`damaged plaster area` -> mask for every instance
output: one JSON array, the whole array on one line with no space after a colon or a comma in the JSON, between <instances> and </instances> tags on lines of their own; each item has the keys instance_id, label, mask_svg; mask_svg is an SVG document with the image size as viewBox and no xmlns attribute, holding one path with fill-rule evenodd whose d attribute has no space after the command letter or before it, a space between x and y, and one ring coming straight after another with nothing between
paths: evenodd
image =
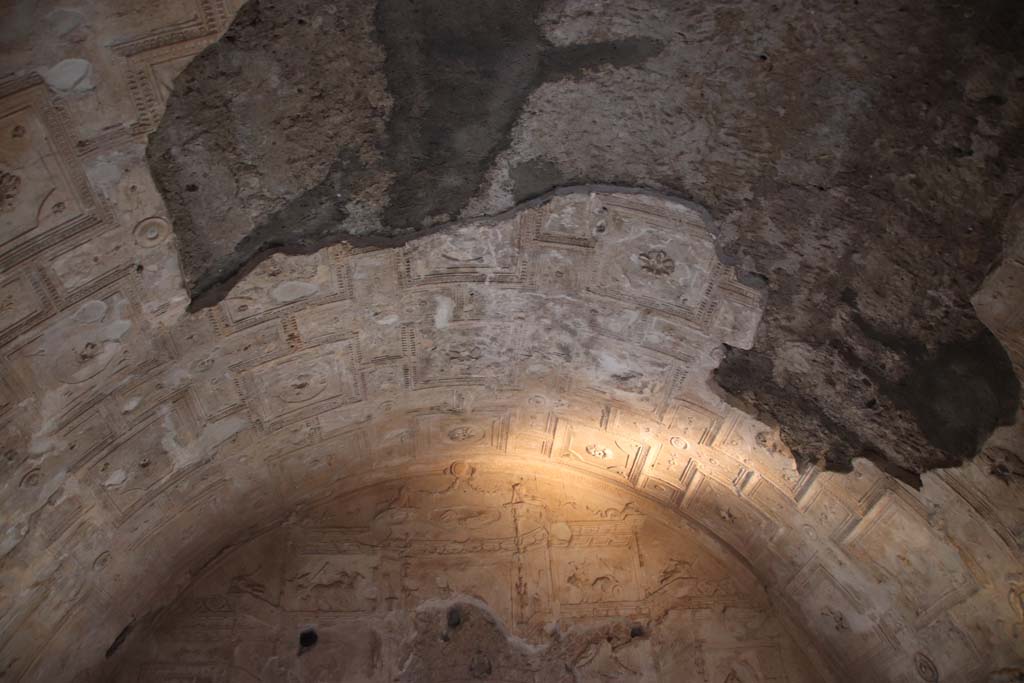
<instances>
[{"instance_id":1,"label":"damaged plaster area","mask_svg":"<svg viewBox=\"0 0 1024 683\"><path fill-rule=\"evenodd\" d=\"M1013 422L1020 388L1004 348L978 319L969 301L1001 256L1010 204L1024 189L1024 69L1019 2L957 3L913 9L818 2L782 5L747 2L687 4L654 0L640 6L566 1L493 2L273 2L253 0L244 6L223 38L192 62L175 83L163 121L150 139L149 162L174 222L193 309L219 301L244 272L272 251L309 252L329 243L391 245L458 219L495 214L560 186L608 182L688 198L708 208L720 255L766 294L766 313L753 350L730 350L716 376L724 390L761 419L778 425L799 462L846 471L862 456L911 484L930 468L952 466L976 454L993 429Z\"/></svg>"},{"instance_id":2,"label":"damaged plaster area","mask_svg":"<svg viewBox=\"0 0 1024 683\"><path fill-rule=\"evenodd\" d=\"M246 3L223 38L194 61L178 81L159 130L150 138L149 161L178 229L185 272L195 308L220 299L250 263L277 249L307 252L343 240L362 245L397 244L427 228L456 219L473 196L498 152L507 147L511 130L529 95L545 82L576 78L589 69L639 64L662 49L659 40L636 37L556 47L544 38L537 21L544 2L469 2L384 0L378 4L355 2L278 2L262 0Z\"/></svg>"},{"instance_id":3,"label":"damaged plaster area","mask_svg":"<svg viewBox=\"0 0 1024 683\"><path fill-rule=\"evenodd\" d=\"M542 645L532 644L508 633L500 617L483 602L464 597L458 600L429 602L419 606L415 614L415 635L404 644L409 652L397 680L403 683L445 682L455 680L514 680L524 672L531 672L535 680L597 681L648 677L657 672L648 626L636 620L619 620L562 634L556 624L549 624L546 633L537 627L535 635L543 637Z\"/></svg>"}]
</instances>

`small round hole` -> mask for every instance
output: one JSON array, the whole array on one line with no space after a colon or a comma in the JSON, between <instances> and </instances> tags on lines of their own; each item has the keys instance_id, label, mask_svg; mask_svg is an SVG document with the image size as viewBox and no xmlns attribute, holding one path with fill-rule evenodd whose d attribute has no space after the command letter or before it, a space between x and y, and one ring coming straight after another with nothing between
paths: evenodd
<instances>
[{"instance_id":1,"label":"small round hole","mask_svg":"<svg viewBox=\"0 0 1024 683\"><path fill-rule=\"evenodd\" d=\"M305 629L299 633L299 644L301 648L309 648L315 645L318 641L318 635L315 629Z\"/></svg>"}]
</instances>

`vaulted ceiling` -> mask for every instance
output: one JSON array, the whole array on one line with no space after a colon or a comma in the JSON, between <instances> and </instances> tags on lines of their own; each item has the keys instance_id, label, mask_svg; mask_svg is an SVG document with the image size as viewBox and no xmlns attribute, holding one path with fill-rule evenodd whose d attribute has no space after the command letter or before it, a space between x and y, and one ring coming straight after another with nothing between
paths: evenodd
<instances>
[{"instance_id":1,"label":"vaulted ceiling","mask_svg":"<svg viewBox=\"0 0 1024 683\"><path fill-rule=\"evenodd\" d=\"M311 2L198 0L170 5L106 1L73 8L15 2L3 9L0 134L0 679L16 681L533 681L664 680L697 682L1019 680L1024 662L1024 450L1018 377L1024 360L1024 144L1024 64L1006 38L1021 12L951 6L919 13L832 3L475 3Z\"/></svg>"}]
</instances>

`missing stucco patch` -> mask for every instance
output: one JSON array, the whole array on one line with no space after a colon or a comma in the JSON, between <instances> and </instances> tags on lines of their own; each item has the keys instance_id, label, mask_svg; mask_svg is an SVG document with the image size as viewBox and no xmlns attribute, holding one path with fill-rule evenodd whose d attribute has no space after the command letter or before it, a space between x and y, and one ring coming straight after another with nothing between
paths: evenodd
<instances>
[{"instance_id":1,"label":"missing stucco patch","mask_svg":"<svg viewBox=\"0 0 1024 683\"><path fill-rule=\"evenodd\" d=\"M628 38L557 47L546 41L537 22L544 0L510 3L499 0L432 0L411 5L401 0L381 0L374 9L366 3L322 2L294 6L267 0L246 3L223 38L194 60L176 81L163 120L149 141L148 160L173 219L193 310L217 302L252 263L273 252L306 253L343 240L358 245L390 245L457 218L478 189L497 154L508 146L510 133L529 95L546 81L579 77L597 66L619 67L642 63L663 48L654 38ZM557 183L549 177L545 190Z\"/></svg>"}]
</instances>

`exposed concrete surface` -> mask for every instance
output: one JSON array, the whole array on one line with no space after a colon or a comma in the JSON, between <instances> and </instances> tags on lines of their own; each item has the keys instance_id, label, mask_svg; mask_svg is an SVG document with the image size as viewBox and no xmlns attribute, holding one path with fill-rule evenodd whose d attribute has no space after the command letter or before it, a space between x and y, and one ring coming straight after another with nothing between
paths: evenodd
<instances>
[{"instance_id":1,"label":"exposed concrete surface","mask_svg":"<svg viewBox=\"0 0 1024 683\"><path fill-rule=\"evenodd\" d=\"M219 299L256 260L277 249L308 252L344 239L357 244L394 244L426 228L455 219L466 206L498 152L507 147L510 131L528 96L547 80L570 78L600 64L625 65L640 63L660 50L660 42L639 37L558 48L544 40L537 19L544 2L492 0L470 2L385 0L374 9L372 3L251 1L242 8L226 35L186 69L171 99L164 121L151 139L148 156L179 232L184 267L195 308Z\"/></svg>"}]
</instances>

